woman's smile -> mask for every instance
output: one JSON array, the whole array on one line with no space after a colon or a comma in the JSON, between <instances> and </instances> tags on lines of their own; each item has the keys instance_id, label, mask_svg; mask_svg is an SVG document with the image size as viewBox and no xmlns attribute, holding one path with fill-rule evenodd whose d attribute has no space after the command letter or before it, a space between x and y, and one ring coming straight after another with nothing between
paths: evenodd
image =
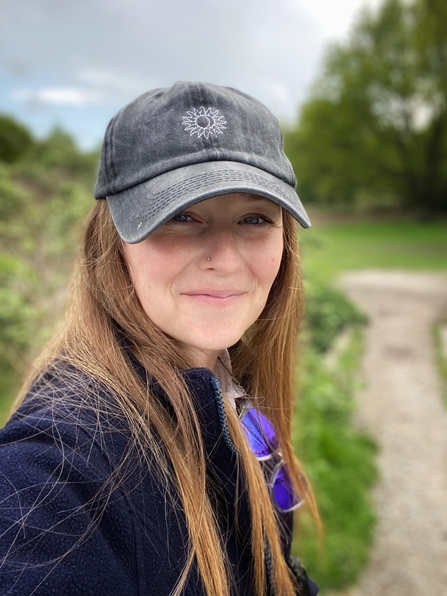
<instances>
[{"instance_id":1,"label":"woman's smile","mask_svg":"<svg viewBox=\"0 0 447 596\"><path fill-rule=\"evenodd\" d=\"M248 293L244 291L232 290L223 290L203 289L205 290L189 291L182 293L182 295L194 299L200 300L211 305L222 306L229 304L233 301L243 298Z\"/></svg>"}]
</instances>

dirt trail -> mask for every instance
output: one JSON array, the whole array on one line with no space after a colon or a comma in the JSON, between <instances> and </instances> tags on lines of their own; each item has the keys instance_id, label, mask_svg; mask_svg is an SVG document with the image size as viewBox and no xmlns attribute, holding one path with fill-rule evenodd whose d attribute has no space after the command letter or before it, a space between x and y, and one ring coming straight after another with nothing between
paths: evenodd
<instances>
[{"instance_id":1,"label":"dirt trail","mask_svg":"<svg viewBox=\"0 0 447 596\"><path fill-rule=\"evenodd\" d=\"M378 460L380 479L374 491L374 500L379 519L371 559L356 588L346 592L346 596L447 596L447 408L442 402L440 384L436 371L431 328L434 322L447 313L447 275L438 274L370 270L343 275L339 285L371 319L367 330L364 363L365 388L358 397L357 423L377 439L380 449Z\"/></svg>"}]
</instances>

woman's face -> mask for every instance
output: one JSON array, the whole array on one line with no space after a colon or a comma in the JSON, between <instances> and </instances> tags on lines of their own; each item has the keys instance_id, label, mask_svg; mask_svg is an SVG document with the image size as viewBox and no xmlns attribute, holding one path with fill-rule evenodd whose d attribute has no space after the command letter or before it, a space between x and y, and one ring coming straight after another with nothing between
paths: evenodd
<instances>
[{"instance_id":1,"label":"woman's face","mask_svg":"<svg viewBox=\"0 0 447 596\"><path fill-rule=\"evenodd\" d=\"M185 209L137 245L124 243L124 254L136 293L148 317L165 333L179 342L187 351L194 365L213 369L219 352L236 343L259 316L265 306L270 289L279 270L283 249L282 209L279 205L260 196L242 193L234 193L211 198Z\"/></svg>"}]
</instances>

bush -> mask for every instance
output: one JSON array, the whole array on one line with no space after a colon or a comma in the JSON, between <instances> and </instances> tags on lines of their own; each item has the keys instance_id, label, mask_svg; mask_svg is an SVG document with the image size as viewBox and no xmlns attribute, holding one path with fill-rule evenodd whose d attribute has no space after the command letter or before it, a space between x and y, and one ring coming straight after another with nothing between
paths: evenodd
<instances>
[{"instance_id":1,"label":"bush","mask_svg":"<svg viewBox=\"0 0 447 596\"><path fill-rule=\"evenodd\" d=\"M11 117L0 114L0 161L10 164L22 158L33 144L33 140L29 130Z\"/></svg>"},{"instance_id":2,"label":"bush","mask_svg":"<svg viewBox=\"0 0 447 596\"><path fill-rule=\"evenodd\" d=\"M375 521L369 493L377 474L374 462L376 447L372 440L355 429L352 424L352 415L354 408L354 393L360 387L356 372L361 352L361 335L358 329L353 332L349 347L338 358L337 367L333 370L326 367L320 354L314 349L307 347L301 367L301 387L300 398L294 421L294 447L313 485L324 528L324 548L321 553L315 531L308 516L303 512L301 530L294 544L294 551L304 563L311 577L324 589L339 589L353 584L368 558ZM339 304L339 297L337 292L335 304ZM332 291L327 291L326 296L332 295Z\"/></svg>"},{"instance_id":3,"label":"bush","mask_svg":"<svg viewBox=\"0 0 447 596\"><path fill-rule=\"evenodd\" d=\"M305 284L305 317L303 329L305 333L308 344L319 353L323 353L329 350L335 339L344 329L353 324L365 323L367 319L346 297L343 293L327 285L308 279Z\"/></svg>"},{"instance_id":4,"label":"bush","mask_svg":"<svg viewBox=\"0 0 447 596\"><path fill-rule=\"evenodd\" d=\"M15 392L32 356L48 338L57 323L62 312L67 281L77 249L82 220L94 201L92 194L97 159L94 154L80 152L68 134L56 130L43 141L34 142L32 146L21 158L13 163L0 163L0 371L3 381L0 397L0 424L4 419Z\"/></svg>"}]
</instances>

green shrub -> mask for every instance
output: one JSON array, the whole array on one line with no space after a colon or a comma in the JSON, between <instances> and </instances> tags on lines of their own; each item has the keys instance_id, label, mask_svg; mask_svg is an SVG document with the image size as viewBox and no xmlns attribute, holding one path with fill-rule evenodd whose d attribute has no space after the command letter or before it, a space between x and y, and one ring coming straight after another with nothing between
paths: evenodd
<instances>
[{"instance_id":1,"label":"green shrub","mask_svg":"<svg viewBox=\"0 0 447 596\"><path fill-rule=\"evenodd\" d=\"M63 310L65 289L75 256L83 218L94 201L91 190L94 182L97 158L93 153L81 153L68 134L56 130L42 141L37 141L13 163L6 163L0 159L0 371L2 382L0 393L0 425L4 422L9 406L33 356L46 341L57 323Z\"/></svg>"},{"instance_id":2,"label":"green shrub","mask_svg":"<svg viewBox=\"0 0 447 596\"><path fill-rule=\"evenodd\" d=\"M29 150L33 143L32 136L28 129L13 118L4 114L0 114L0 162L13 163L22 158Z\"/></svg>"},{"instance_id":3,"label":"green shrub","mask_svg":"<svg viewBox=\"0 0 447 596\"><path fill-rule=\"evenodd\" d=\"M354 407L353 393L360 387L356 372L361 351L360 331L356 331L347 350L339 357L337 367L333 370L327 369L321 356L314 350L307 348L301 367L301 387L300 398L294 422L294 447L306 470L314 489L324 528L324 549L320 552L315 530L306 513L302 515L302 527L294 545L295 552L303 561L311 577L315 579L322 589L339 589L353 584L367 559L372 540L375 518L370 500L370 488L376 477L374 459L376 448L373 441L353 427L352 418Z\"/></svg>"},{"instance_id":4,"label":"green shrub","mask_svg":"<svg viewBox=\"0 0 447 596\"><path fill-rule=\"evenodd\" d=\"M307 343L318 352L322 353L328 351L335 339L347 326L366 322L366 317L347 299L343 293L325 284L308 279L305 283L305 313L304 328L307 338Z\"/></svg>"}]
</instances>

